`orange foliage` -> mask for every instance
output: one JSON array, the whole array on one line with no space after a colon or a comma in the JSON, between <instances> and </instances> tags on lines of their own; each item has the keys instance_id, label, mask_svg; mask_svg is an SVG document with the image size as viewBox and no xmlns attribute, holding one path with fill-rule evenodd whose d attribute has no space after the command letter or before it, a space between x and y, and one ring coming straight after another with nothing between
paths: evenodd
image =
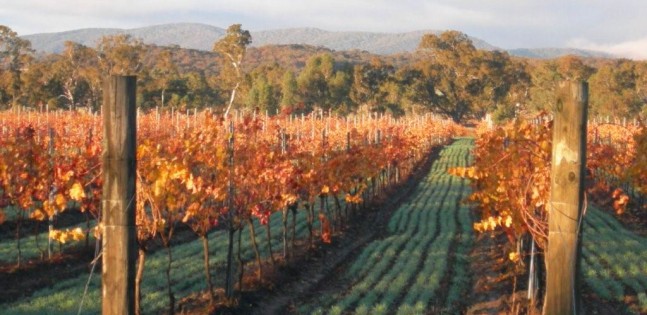
<instances>
[{"instance_id":1,"label":"orange foliage","mask_svg":"<svg viewBox=\"0 0 647 315\"><path fill-rule=\"evenodd\" d=\"M552 123L544 113L533 119L534 124L527 121L520 120L491 129L483 125L479 127L479 133L474 151L475 163L473 167L462 167L450 169L448 173L471 179L474 191L468 200L478 204L483 220L474 224L475 231L487 231L501 228L507 233L510 240L514 241L528 231L542 248L546 245L548 209L550 194L550 171L552 140ZM645 152L647 146L641 136L646 138L644 129L633 126L626 127L605 124L589 126L587 146L587 171L593 182L600 187L608 187L606 180L611 179L617 182L631 182L639 192L647 181L645 173L646 165ZM613 193L609 192L614 200L613 206L617 214L623 214L631 198L620 189L616 189Z\"/></svg>"},{"instance_id":2,"label":"orange foliage","mask_svg":"<svg viewBox=\"0 0 647 315\"><path fill-rule=\"evenodd\" d=\"M193 115L158 113L141 114L138 119L136 224L140 245L157 236L170 237L176 223L188 224L196 233L203 235L218 224L225 222L239 228L248 218L255 218L266 225L272 213L299 202L312 204L318 196L332 194L345 196L348 203L361 203L369 183L387 169L394 170L388 182L405 179L432 148L461 133L461 127L430 115L397 119L385 116L332 117L314 114L296 119L288 116L268 117L257 115L232 115L234 134L229 131L228 123L206 111ZM102 191L101 157L102 121L98 116L76 113L21 115L5 112L0 114L0 119L7 122L0 131L0 209L15 204L34 220L45 220L66 208L73 201L85 211L98 218ZM228 141L234 136L233 165L229 164ZM70 234L51 235L65 241L75 238ZM328 231L323 241L330 241L330 222L324 216L322 223L328 222ZM233 188L233 195L228 194L230 182ZM55 131L50 139L49 127ZM49 154L51 138L53 153Z\"/></svg>"}]
</instances>

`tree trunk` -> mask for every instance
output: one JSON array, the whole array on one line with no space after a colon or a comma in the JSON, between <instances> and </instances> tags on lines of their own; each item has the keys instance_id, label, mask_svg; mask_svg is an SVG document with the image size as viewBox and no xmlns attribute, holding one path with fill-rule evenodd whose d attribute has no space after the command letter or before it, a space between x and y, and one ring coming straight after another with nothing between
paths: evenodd
<instances>
[{"instance_id":1,"label":"tree trunk","mask_svg":"<svg viewBox=\"0 0 647 315\"><path fill-rule=\"evenodd\" d=\"M272 246L271 241L271 229L270 220L268 217L268 221L266 225L267 240L267 244L269 252L270 261L273 265L275 263L274 259Z\"/></svg>"},{"instance_id":2,"label":"tree trunk","mask_svg":"<svg viewBox=\"0 0 647 315\"><path fill-rule=\"evenodd\" d=\"M233 280L234 282L233 273L233 255L234 239L235 229L229 228L228 246L227 255L227 268L226 273L225 292L227 298L233 298Z\"/></svg>"},{"instance_id":3,"label":"tree trunk","mask_svg":"<svg viewBox=\"0 0 647 315\"><path fill-rule=\"evenodd\" d=\"M320 201L319 214L319 219L323 215L325 210L324 207L324 197L320 197ZM320 236L323 235L324 231L324 226L320 219L320 235Z\"/></svg>"},{"instance_id":4,"label":"tree trunk","mask_svg":"<svg viewBox=\"0 0 647 315\"><path fill-rule=\"evenodd\" d=\"M89 241L90 225L90 221L87 209L85 212L86 226L85 243L85 247L87 251L89 248Z\"/></svg>"},{"instance_id":5,"label":"tree trunk","mask_svg":"<svg viewBox=\"0 0 647 315\"><path fill-rule=\"evenodd\" d=\"M313 224L314 216L313 211L314 205L310 204L309 203L306 207L307 215L307 225L309 232L308 241L309 247L312 247L313 243Z\"/></svg>"},{"instance_id":6,"label":"tree trunk","mask_svg":"<svg viewBox=\"0 0 647 315\"><path fill-rule=\"evenodd\" d=\"M51 259L52 253L52 241L50 237L48 235L47 244L47 258L50 259ZM49 224L48 227L48 232L50 232L50 234L53 229L54 231L54 223L53 216L50 216L48 219ZM50 201L51 203L49 204L54 204ZM51 197L50 200L52 199Z\"/></svg>"},{"instance_id":7,"label":"tree trunk","mask_svg":"<svg viewBox=\"0 0 647 315\"><path fill-rule=\"evenodd\" d=\"M335 224L337 220L336 217L334 210L332 211L332 215L331 213L330 206L329 208L328 196L327 196L323 199L325 212L328 218L331 218L331 216L333 220L333 224L331 224L331 230L334 234L335 228Z\"/></svg>"},{"instance_id":8,"label":"tree trunk","mask_svg":"<svg viewBox=\"0 0 647 315\"><path fill-rule=\"evenodd\" d=\"M291 241L291 253L294 253L294 249L296 241L296 217L298 209L298 206L295 206L295 207L291 209L292 215L292 224L291 228L292 232Z\"/></svg>"},{"instance_id":9,"label":"tree trunk","mask_svg":"<svg viewBox=\"0 0 647 315\"><path fill-rule=\"evenodd\" d=\"M45 252L40 246L39 229L40 221L36 221L35 223L34 232L34 239L36 247L40 253L40 259L43 260L44 260L45 254Z\"/></svg>"},{"instance_id":10,"label":"tree trunk","mask_svg":"<svg viewBox=\"0 0 647 315\"><path fill-rule=\"evenodd\" d=\"M529 267L528 291L528 295L527 297L530 302L531 300L531 305L534 307L537 285L536 261L536 247L534 239L531 237L530 239L531 243L531 247Z\"/></svg>"},{"instance_id":11,"label":"tree trunk","mask_svg":"<svg viewBox=\"0 0 647 315\"><path fill-rule=\"evenodd\" d=\"M138 250L138 256L137 269L135 281L135 315L142 315L141 297L142 299L141 292L141 285L145 268L145 264L146 252L141 246Z\"/></svg>"},{"instance_id":12,"label":"tree trunk","mask_svg":"<svg viewBox=\"0 0 647 315\"><path fill-rule=\"evenodd\" d=\"M342 217L342 209L338 194L334 196L335 205L338 219L338 229L342 229L343 227L343 223L345 220L346 219Z\"/></svg>"},{"instance_id":13,"label":"tree trunk","mask_svg":"<svg viewBox=\"0 0 647 315\"><path fill-rule=\"evenodd\" d=\"M167 252L168 261L166 270L167 284L168 293L169 301L169 313L170 315L174 314L175 297L172 291L171 275L172 259L172 252L170 244L170 239L168 244L167 242L165 245Z\"/></svg>"},{"instance_id":14,"label":"tree trunk","mask_svg":"<svg viewBox=\"0 0 647 315\"><path fill-rule=\"evenodd\" d=\"M282 231L283 253L283 258L286 262L287 261L288 255L288 229L287 225L288 221L288 206L286 206L282 211Z\"/></svg>"},{"instance_id":15,"label":"tree trunk","mask_svg":"<svg viewBox=\"0 0 647 315\"><path fill-rule=\"evenodd\" d=\"M400 182L400 174L399 167L395 167L395 182L398 183Z\"/></svg>"},{"instance_id":16,"label":"tree trunk","mask_svg":"<svg viewBox=\"0 0 647 315\"><path fill-rule=\"evenodd\" d=\"M250 236L257 263L258 269L258 279L261 280L262 276L262 264L256 240L255 229L253 222L251 218L248 218L248 225L250 229Z\"/></svg>"},{"instance_id":17,"label":"tree trunk","mask_svg":"<svg viewBox=\"0 0 647 315\"><path fill-rule=\"evenodd\" d=\"M21 267L22 258L21 241L21 231L22 219L22 215L19 215L16 224L16 235L17 255L17 268ZM22 210L15 210L18 211L24 211Z\"/></svg>"},{"instance_id":18,"label":"tree trunk","mask_svg":"<svg viewBox=\"0 0 647 315\"><path fill-rule=\"evenodd\" d=\"M243 232L242 228L241 228L238 233L237 257L239 272L239 280L238 278L239 286L239 290L242 291L243 289L244 267L244 266L241 254L241 246L242 232Z\"/></svg>"},{"instance_id":19,"label":"tree trunk","mask_svg":"<svg viewBox=\"0 0 647 315\"><path fill-rule=\"evenodd\" d=\"M227 118L235 98L236 92L239 86L240 86L240 82L238 82L232 90L232 95L231 93L230 99L228 105L224 114L225 119Z\"/></svg>"},{"instance_id":20,"label":"tree trunk","mask_svg":"<svg viewBox=\"0 0 647 315\"><path fill-rule=\"evenodd\" d=\"M161 96L161 107L164 108L165 102L165 89L162 89Z\"/></svg>"},{"instance_id":21,"label":"tree trunk","mask_svg":"<svg viewBox=\"0 0 647 315\"><path fill-rule=\"evenodd\" d=\"M209 302L211 306L214 301L214 295L213 286L210 269L210 264L209 241L207 235L201 235L203 246L203 261L205 270L205 274L207 285L209 292Z\"/></svg>"}]
</instances>

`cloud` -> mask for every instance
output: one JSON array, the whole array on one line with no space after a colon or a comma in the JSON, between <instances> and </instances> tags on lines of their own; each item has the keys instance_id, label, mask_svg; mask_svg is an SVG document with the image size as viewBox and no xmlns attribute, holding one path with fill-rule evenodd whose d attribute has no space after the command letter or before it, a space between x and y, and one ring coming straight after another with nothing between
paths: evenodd
<instances>
[{"instance_id":1,"label":"cloud","mask_svg":"<svg viewBox=\"0 0 647 315\"><path fill-rule=\"evenodd\" d=\"M647 29L647 7L642 1L632 0L603 1L599 0L487 0L305 0L139 0L0 0L0 21L15 30L21 35L44 32L54 32L93 27L132 28L166 23L187 22L203 23L221 27L240 22L246 29L256 30L298 27L314 27L336 31L356 31L397 32L434 29L455 29L480 38L502 48L516 48L559 47L572 38L584 38L590 46L594 43L622 42L644 37Z\"/></svg>"},{"instance_id":2,"label":"cloud","mask_svg":"<svg viewBox=\"0 0 647 315\"><path fill-rule=\"evenodd\" d=\"M627 58L637 60L647 60L647 37L625 41L617 43L597 43L583 39L577 39L569 41L569 46L577 48L601 51L606 52L619 57Z\"/></svg>"},{"instance_id":3,"label":"cloud","mask_svg":"<svg viewBox=\"0 0 647 315\"><path fill-rule=\"evenodd\" d=\"M55 32L80 28L97 27L129 28L176 22L198 22L223 27L233 23L242 23L244 27L254 30L309 26L339 31L359 31L396 32L429 29L461 29L463 25L482 26L500 22L492 13L482 9L473 10L466 6L457 6L450 2L437 1L405 0L394 1L388 0L313 0L305 1L283 0L240 0L236 1L214 0L176 0L164 1L142 0L113 0L109 1L87 0L58 0L54 2L47 0L22 0L4 4L0 9L0 19L22 35L41 32Z\"/></svg>"}]
</instances>

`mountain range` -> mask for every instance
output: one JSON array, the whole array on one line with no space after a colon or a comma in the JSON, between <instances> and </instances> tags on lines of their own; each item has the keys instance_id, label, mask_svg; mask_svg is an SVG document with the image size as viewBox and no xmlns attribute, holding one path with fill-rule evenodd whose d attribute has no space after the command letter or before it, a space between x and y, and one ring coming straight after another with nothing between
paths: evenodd
<instances>
[{"instance_id":1,"label":"mountain range","mask_svg":"<svg viewBox=\"0 0 647 315\"><path fill-rule=\"evenodd\" d=\"M62 51L65 41L73 41L87 46L94 47L100 38L105 35L128 34L135 38L141 39L144 43L162 46L176 45L185 48L210 51L214 43L224 35L227 30L212 25L193 23L175 23L128 29L106 28L91 28L53 33L43 33L23 36L21 37L32 42L32 46L37 52L52 53L57 53ZM426 30L398 33L354 32L342 32L328 31L315 28L291 28L273 30L251 31L252 39L252 47L271 45L299 44L325 47L337 51L355 50L366 51L374 54L387 55L414 51L418 45L422 36L428 33L441 34L441 30ZM568 48L552 48L530 49L523 48L508 50L511 55L533 58L552 58L569 54L573 54L585 57L613 57L602 52ZM502 50L478 38L470 37L476 47L480 49L493 50Z\"/></svg>"}]
</instances>

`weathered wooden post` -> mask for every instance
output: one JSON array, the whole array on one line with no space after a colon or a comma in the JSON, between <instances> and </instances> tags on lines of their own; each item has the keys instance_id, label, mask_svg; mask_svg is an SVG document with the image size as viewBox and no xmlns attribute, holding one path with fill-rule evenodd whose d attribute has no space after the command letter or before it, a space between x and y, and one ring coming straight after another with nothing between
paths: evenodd
<instances>
[{"instance_id":1,"label":"weathered wooden post","mask_svg":"<svg viewBox=\"0 0 647 315\"><path fill-rule=\"evenodd\" d=\"M111 76L104 84L103 100L104 138L103 167L104 181L102 207L102 246L103 250L102 269L102 314L106 315L119 314L135 314L135 296L134 292L135 280L136 244L135 210L136 140L136 76Z\"/></svg>"},{"instance_id":2,"label":"weathered wooden post","mask_svg":"<svg viewBox=\"0 0 647 315\"><path fill-rule=\"evenodd\" d=\"M588 84L584 82L566 82L560 84L555 111L551 174L551 194L549 206L549 222L548 245L546 251L546 297L544 303L543 314L550 315L575 314L579 310L578 265L582 212L583 208L586 156L586 143L588 92Z\"/></svg>"}]
</instances>

